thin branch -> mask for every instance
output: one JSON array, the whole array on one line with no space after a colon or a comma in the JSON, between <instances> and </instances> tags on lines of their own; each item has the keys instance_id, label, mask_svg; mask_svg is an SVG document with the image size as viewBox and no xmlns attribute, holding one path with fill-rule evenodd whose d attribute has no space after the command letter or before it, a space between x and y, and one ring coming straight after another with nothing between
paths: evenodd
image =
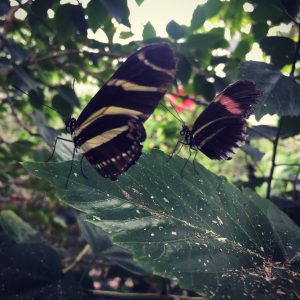
<instances>
[{"instance_id":1,"label":"thin branch","mask_svg":"<svg viewBox=\"0 0 300 300\"><path fill-rule=\"evenodd\" d=\"M300 47L300 24L298 24L298 39L296 47L296 49L293 60L292 67L290 74L290 77L293 77L294 75L295 70L297 61L298 59Z\"/></svg>"},{"instance_id":2,"label":"thin branch","mask_svg":"<svg viewBox=\"0 0 300 300\"><path fill-rule=\"evenodd\" d=\"M68 272L74 268L81 260L87 253L91 252L91 248L89 244L86 244L85 246L76 257L71 264L64 268L63 271L64 274Z\"/></svg>"},{"instance_id":3,"label":"thin branch","mask_svg":"<svg viewBox=\"0 0 300 300\"><path fill-rule=\"evenodd\" d=\"M272 162L271 166L267 183L267 189L266 198L269 199L270 199L271 191L271 186L273 178L274 172L276 165L276 159L277 149L279 141L281 130L281 123L279 119L279 122L276 135L273 144Z\"/></svg>"},{"instance_id":4,"label":"thin branch","mask_svg":"<svg viewBox=\"0 0 300 300\"><path fill-rule=\"evenodd\" d=\"M300 167L300 163L281 163L279 164L275 164L276 168L278 166L295 166Z\"/></svg>"},{"instance_id":5,"label":"thin branch","mask_svg":"<svg viewBox=\"0 0 300 300\"><path fill-rule=\"evenodd\" d=\"M100 296L112 299L136 299L141 300L139 299L150 300L201 300L206 299L203 297L194 297L179 295L162 295L155 293L124 293L112 291L94 290L88 290L89 293Z\"/></svg>"}]
</instances>

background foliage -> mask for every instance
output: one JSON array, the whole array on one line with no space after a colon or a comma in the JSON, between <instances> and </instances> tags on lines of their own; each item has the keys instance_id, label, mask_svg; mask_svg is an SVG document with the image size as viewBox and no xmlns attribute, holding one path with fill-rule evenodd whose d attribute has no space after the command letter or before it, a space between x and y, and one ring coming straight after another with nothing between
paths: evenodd
<instances>
[{"instance_id":1,"label":"background foliage","mask_svg":"<svg viewBox=\"0 0 300 300\"><path fill-rule=\"evenodd\" d=\"M78 2L62 4L57 0L13 1L3 0L0 4L1 27L0 42L0 127L0 167L1 228L14 242L3 236L1 247L5 253L16 253L16 258L25 249L45 253L44 261L56 263L50 277L46 265L36 263L41 269L36 273L49 275L33 282L31 277L20 280L21 291L32 285L37 289L34 295L51 295L54 286L63 293L74 292L73 298L82 297L82 286L86 289L96 288L99 283L103 289L144 292L158 292L162 283L162 277L177 277L169 270L165 273L154 271L161 276L151 276L148 270L133 262L131 253L111 243L109 238L82 218L78 220L77 214L58 200L54 189L47 182L29 174L19 162L24 161L45 161L49 156L55 137L64 132L64 120L71 115L78 116L80 110L123 60L140 46L163 40L169 42L175 51L178 59L177 81L163 101L171 110L171 102L186 124L191 124L216 93L239 78L253 79L264 93L255 113L257 122L251 117L247 144L235 156L233 160L224 162L211 162L203 156L198 156L199 162L212 172L223 175L240 188L248 187L278 205L299 224L299 179L300 167L299 140L300 122L299 47L300 26L298 18L299 2L295 0L278 0L270 2L257 0L232 0L228 1L210 0L196 8L191 17L190 26L184 26L173 20L166 27L167 37L163 39L156 36L156 32L150 21L144 25L143 40L136 40L131 31L127 1L90 0L85 6ZM145 125L148 137L144 146L145 153L157 147L170 154L177 141L182 124L159 106ZM58 160L69 160L71 145L61 143L57 148ZM184 287L195 292L217 296L216 290L205 291L197 286L178 282ZM266 255L263 260L265 264L270 258L281 263L290 263L294 253L282 258ZM103 31L107 38L105 43L87 37L98 30ZM249 53L261 48L261 61L248 61ZM170 283L171 293L181 293L175 279ZM21 256L15 263L12 274L24 263ZM252 201L263 201L248 189L244 196L254 195ZM298 228L287 224L291 231L298 237ZM295 270L285 268L289 274L282 277L288 280ZM86 239L93 249L94 257L86 246ZM83 253L76 263L71 263L78 253ZM48 246L60 248L59 255ZM13 295L15 289L7 289L7 295ZM299 248L295 239L294 248L297 252ZM184 148L180 155L188 157ZM300 291L296 284L291 290ZM50 109L45 105L53 107L57 112ZM276 226L274 232L281 232ZM136 1L139 6L144 1ZM45 251L39 247L49 247ZM24 90L27 95L15 88ZM285 296L279 292L278 297Z\"/></svg>"}]
</instances>

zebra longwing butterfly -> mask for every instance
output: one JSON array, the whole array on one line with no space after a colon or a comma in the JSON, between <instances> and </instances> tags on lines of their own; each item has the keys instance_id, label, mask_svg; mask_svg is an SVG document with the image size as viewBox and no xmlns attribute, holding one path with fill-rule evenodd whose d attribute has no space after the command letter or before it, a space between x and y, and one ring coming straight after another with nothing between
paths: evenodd
<instances>
[{"instance_id":1,"label":"zebra longwing butterfly","mask_svg":"<svg viewBox=\"0 0 300 300\"><path fill-rule=\"evenodd\" d=\"M236 150L245 143L247 124L246 120L253 112L255 104L257 103L261 93L256 87L253 81L243 80L233 83L227 87L219 94L215 98L199 116L191 128L184 124L180 133L183 139L180 143L188 145L193 150L199 150L211 159L219 160L226 159L231 159Z\"/></svg>"},{"instance_id":2,"label":"zebra longwing butterfly","mask_svg":"<svg viewBox=\"0 0 300 300\"><path fill-rule=\"evenodd\" d=\"M124 172L139 159L142 152L142 146L140 143L145 140L146 135L143 123L151 115L173 80L176 72L176 61L173 51L167 43L159 43L146 46L136 52L127 59L113 75L96 94L82 111L77 120L74 118L69 119L66 123L67 130L71 135L76 149L80 148L86 158L102 176L110 178L112 180L116 180L119 175Z\"/></svg>"}]
</instances>

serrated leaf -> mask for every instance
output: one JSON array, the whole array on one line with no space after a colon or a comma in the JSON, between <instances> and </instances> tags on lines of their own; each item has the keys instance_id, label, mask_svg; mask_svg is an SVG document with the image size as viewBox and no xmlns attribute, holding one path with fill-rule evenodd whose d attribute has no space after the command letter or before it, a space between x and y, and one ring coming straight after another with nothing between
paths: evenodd
<instances>
[{"instance_id":1,"label":"serrated leaf","mask_svg":"<svg viewBox=\"0 0 300 300\"><path fill-rule=\"evenodd\" d=\"M271 56L271 61L273 65L280 69L284 66L293 62L294 56L296 49L296 43L291 39L286 37L274 36L270 36L263 38L259 43L261 48L267 55Z\"/></svg>"},{"instance_id":2,"label":"serrated leaf","mask_svg":"<svg viewBox=\"0 0 300 300\"><path fill-rule=\"evenodd\" d=\"M101 0L101 1L103 5L111 15L113 17L120 23L130 27L129 19L129 9L127 3L127 1L121 0L116 0L112 1L108 0Z\"/></svg>"},{"instance_id":3,"label":"serrated leaf","mask_svg":"<svg viewBox=\"0 0 300 300\"><path fill-rule=\"evenodd\" d=\"M14 212L10 210L2 210L0 213L0 224L3 231L12 239L18 242L36 242L39 240L39 236L38 232L34 229L27 223L25 222Z\"/></svg>"},{"instance_id":4,"label":"serrated leaf","mask_svg":"<svg viewBox=\"0 0 300 300\"><path fill-rule=\"evenodd\" d=\"M156 32L154 28L150 22L147 22L145 26L144 25L143 34L143 38L144 40L154 38L156 37Z\"/></svg>"},{"instance_id":5,"label":"serrated leaf","mask_svg":"<svg viewBox=\"0 0 300 300\"><path fill-rule=\"evenodd\" d=\"M182 54L178 57L177 70L176 76L183 84L187 84L191 75L192 71L192 67L189 61L186 57L186 56Z\"/></svg>"},{"instance_id":6,"label":"serrated leaf","mask_svg":"<svg viewBox=\"0 0 300 300\"><path fill-rule=\"evenodd\" d=\"M204 8L202 6L198 5L194 11L192 16L191 25L191 29L194 30L195 30L201 27L204 23L206 19L206 16Z\"/></svg>"},{"instance_id":7,"label":"serrated leaf","mask_svg":"<svg viewBox=\"0 0 300 300\"><path fill-rule=\"evenodd\" d=\"M289 116L294 117L300 115L300 85L292 78L285 76L275 67L269 64L251 61L252 62L244 62L240 64L239 71L239 77L242 79L247 79L255 81L257 85L263 92L261 99L257 105L255 111L255 115L258 120L267 114L271 115L276 114L280 116Z\"/></svg>"},{"instance_id":8,"label":"serrated leaf","mask_svg":"<svg viewBox=\"0 0 300 300\"><path fill-rule=\"evenodd\" d=\"M169 22L166 27L166 30L169 36L176 40L177 40L184 37L186 34L186 30L180 25L176 22L172 20L172 21Z\"/></svg>"},{"instance_id":9,"label":"serrated leaf","mask_svg":"<svg viewBox=\"0 0 300 300\"><path fill-rule=\"evenodd\" d=\"M137 261L154 273L172 279L177 279L181 287L201 293L205 297L216 299L227 298L258 298L267 295L271 298L278 298L277 289L288 295L295 295L299 289L299 274L296 270L292 273L288 264L295 258L300 247L300 230L290 219L268 200L260 198L249 190L242 192L222 178L215 175L200 165L196 164L197 174L190 161L185 168L183 177L179 176L185 161L177 156L167 163L168 156L159 151L153 151L149 154L143 155L136 165L114 182L99 176L91 166L85 166L84 173L90 178L86 181L81 175L78 161L74 163L74 174L70 178L68 189L64 189L70 162L58 163L24 163L25 168L55 185L61 198L69 205L85 213L87 220L109 233L114 243L131 251ZM266 264L275 278L271 282L266 275ZM278 267L279 257L282 261Z\"/></svg>"}]
</instances>

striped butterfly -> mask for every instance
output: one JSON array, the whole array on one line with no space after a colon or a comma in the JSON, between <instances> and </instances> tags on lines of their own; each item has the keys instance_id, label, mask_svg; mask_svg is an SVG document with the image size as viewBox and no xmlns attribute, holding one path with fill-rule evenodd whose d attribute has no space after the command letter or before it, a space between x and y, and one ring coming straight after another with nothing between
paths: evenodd
<instances>
[{"instance_id":1,"label":"striped butterfly","mask_svg":"<svg viewBox=\"0 0 300 300\"><path fill-rule=\"evenodd\" d=\"M257 103L261 93L256 87L254 82L246 80L242 80L234 83L228 86L219 94L215 98L198 117L192 127L184 125L180 133L182 139L177 143L190 146L190 155L192 150L199 150L211 159L219 160L226 159L231 159L234 153L245 143L247 124L246 120L253 112L255 104Z\"/></svg>"},{"instance_id":2,"label":"striped butterfly","mask_svg":"<svg viewBox=\"0 0 300 300\"><path fill-rule=\"evenodd\" d=\"M95 168L101 175L115 181L119 175L124 172L138 160L142 152L142 147L141 143L147 138L143 124L153 112L166 92L176 73L176 62L174 53L167 43L158 43L146 46L137 51L126 60L90 101L80 114L77 120L71 117L66 123L67 131L71 134L74 145L73 158L77 149L80 149L84 156ZM70 176L72 170L72 166L69 175Z\"/></svg>"}]
</instances>

